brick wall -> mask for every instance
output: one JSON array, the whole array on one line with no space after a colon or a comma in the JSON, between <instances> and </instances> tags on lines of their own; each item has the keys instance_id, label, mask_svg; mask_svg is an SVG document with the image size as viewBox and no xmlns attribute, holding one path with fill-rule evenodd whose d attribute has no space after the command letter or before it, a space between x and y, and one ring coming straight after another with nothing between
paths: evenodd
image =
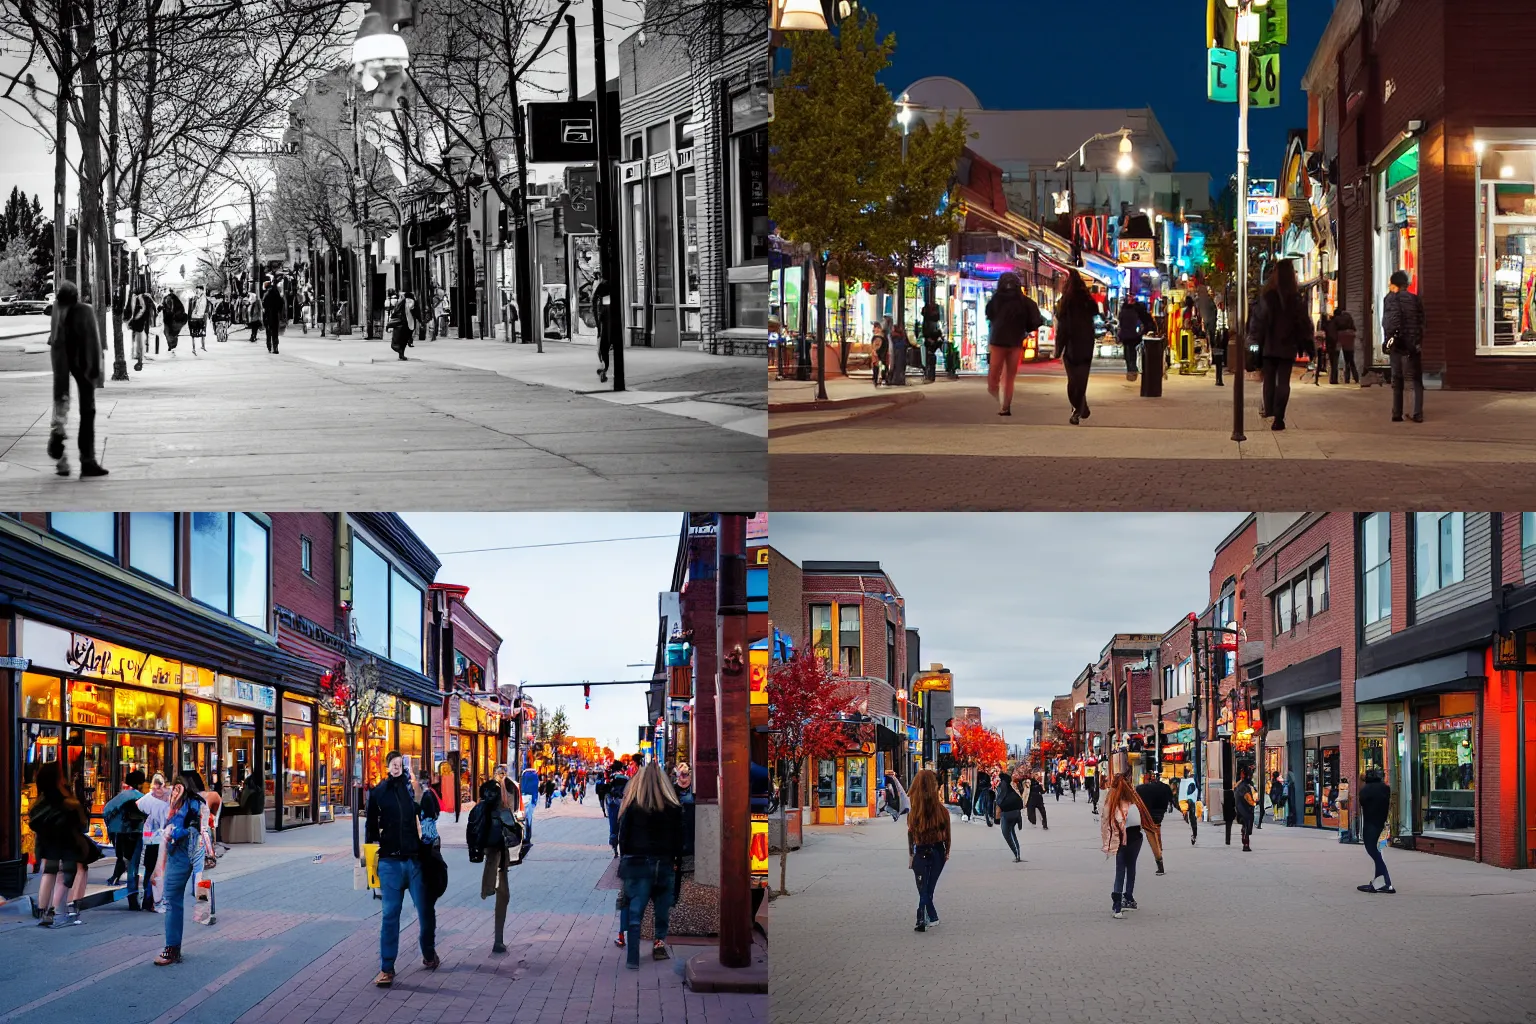
<instances>
[{"instance_id":1,"label":"brick wall","mask_svg":"<svg viewBox=\"0 0 1536 1024\"><path fill-rule=\"evenodd\" d=\"M770 547L769 562L769 618L775 628L791 637L796 651L800 650L807 643L808 636L803 609L803 576L798 564Z\"/></svg>"},{"instance_id":2,"label":"brick wall","mask_svg":"<svg viewBox=\"0 0 1536 1024\"><path fill-rule=\"evenodd\" d=\"M323 512L280 512L271 514L273 602L286 608L330 630L338 631L337 589L335 576L336 530L334 514ZM307 537L311 544L311 572L308 576L301 571L301 537Z\"/></svg>"},{"instance_id":3,"label":"brick wall","mask_svg":"<svg viewBox=\"0 0 1536 1024\"><path fill-rule=\"evenodd\" d=\"M1521 522L1522 512L1504 512L1503 517L1503 561L1502 582L1506 585L1520 585L1526 582L1523 566Z\"/></svg>"}]
</instances>

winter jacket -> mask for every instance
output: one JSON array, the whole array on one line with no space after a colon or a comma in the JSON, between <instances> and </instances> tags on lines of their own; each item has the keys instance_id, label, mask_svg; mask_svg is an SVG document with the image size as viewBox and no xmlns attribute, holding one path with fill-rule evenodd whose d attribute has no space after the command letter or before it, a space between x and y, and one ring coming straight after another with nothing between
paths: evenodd
<instances>
[{"instance_id":1,"label":"winter jacket","mask_svg":"<svg viewBox=\"0 0 1536 1024\"><path fill-rule=\"evenodd\" d=\"M98 387L104 385L102 351L93 308L78 300L78 290L67 282L57 290L56 300L58 307L50 340L50 356L52 368L91 381Z\"/></svg>"},{"instance_id":2,"label":"winter jacket","mask_svg":"<svg viewBox=\"0 0 1536 1024\"><path fill-rule=\"evenodd\" d=\"M178 295L173 292L167 292L161 303L162 324L167 333L174 333L178 331L186 319L185 307Z\"/></svg>"},{"instance_id":3,"label":"winter jacket","mask_svg":"<svg viewBox=\"0 0 1536 1024\"><path fill-rule=\"evenodd\" d=\"M1106 806L1101 816L1101 848L1108 856L1113 857L1125 842L1128 817L1128 809L1134 807L1134 803L1127 804L1119 803L1112 806Z\"/></svg>"},{"instance_id":4,"label":"winter jacket","mask_svg":"<svg viewBox=\"0 0 1536 1024\"><path fill-rule=\"evenodd\" d=\"M537 771L531 768L527 768L521 773L520 782L520 790L524 797L536 797L539 792L539 779Z\"/></svg>"},{"instance_id":5,"label":"winter jacket","mask_svg":"<svg viewBox=\"0 0 1536 1024\"><path fill-rule=\"evenodd\" d=\"M1278 292L1267 292L1255 306L1248 327L1248 339L1250 346L1258 344L1261 357L1294 361L1299 353L1310 350L1313 333L1313 325L1303 303L1299 300L1286 311Z\"/></svg>"},{"instance_id":6,"label":"winter jacket","mask_svg":"<svg viewBox=\"0 0 1536 1024\"><path fill-rule=\"evenodd\" d=\"M45 793L33 802L29 815L29 824L35 836L37 859L42 860L57 860L78 858L88 824L88 818L82 803L73 797L55 793Z\"/></svg>"},{"instance_id":7,"label":"winter jacket","mask_svg":"<svg viewBox=\"0 0 1536 1024\"><path fill-rule=\"evenodd\" d=\"M938 348L943 343L943 330L939 312L937 308L929 307L923 311L921 326L921 335L930 350Z\"/></svg>"},{"instance_id":8,"label":"winter jacket","mask_svg":"<svg viewBox=\"0 0 1536 1024\"><path fill-rule=\"evenodd\" d=\"M1117 339L1122 345L1129 346L1139 344L1142 336L1155 330L1156 324L1145 306L1138 302L1127 302L1120 308L1117 319Z\"/></svg>"},{"instance_id":9,"label":"winter jacket","mask_svg":"<svg viewBox=\"0 0 1536 1024\"><path fill-rule=\"evenodd\" d=\"M1089 298L1080 297L1075 301L1064 297L1058 302L1055 312L1056 355L1065 362L1075 364L1090 362L1094 356L1096 339L1095 326L1096 304Z\"/></svg>"},{"instance_id":10,"label":"winter jacket","mask_svg":"<svg viewBox=\"0 0 1536 1024\"><path fill-rule=\"evenodd\" d=\"M668 803L659 811L649 811L634 804L620 816L618 827L619 851L621 855L663 858L674 858L682 856L684 845L681 807Z\"/></svg>"},{"instance_id":11,"label":"winter jacket","mask_svg":"<svg viewBox=\"0 0 1536 1024\"><path fill-rule=\"evenodd\" d=\"M986 314L990 322L989 345L1002 348L1022 347L1024 339L1035 332L1044 323L1037 304L1023 293L1017 277L1009 272L1000 276L998 289L987 303Z\"/></svg>"},{"instance_id":12,"label":"winter jacket","mask_svg":"<svg viewBox=\"0 0 1536 1024\"><path fill-rule=\"evenodd\" d=\"M138 810L136 802L142 794L137 789L129 788L123 790L106 803L102 812L108 836L116 835L120 832L128 833L134 825L142 826L143 816ZM125 808L132 807L132 822L125 819Z\"/></svg>"},{"instance_id":13,"label":"winter jacket","mask_svg":"<svg viewBox=\"0 0 1536 1024\"><path fill-rule=\"evenodd\" d=\"M213 307L211 315L211 319L215 322L233 322L235 318L235 312L229 300L221 298Z\"/></svg>"},{"instance_id":14,"label":"winter jacket","mask_svg":"<svg viewBox=\"0 0 1536 1024\"><path fill-rule=\"evenodd\" d=\"M1421 350L1425 320L1423 308L1418 296L1405 290L1388 293L1383 302L1382 335L1387 342L1389 353L1413 354Z\"/></svg>"},{"instance_id":15,"label":"winter jacket","mask_svg":"<svg viewBox=\"0 0 1536 1024\"><path fill-rule=\"evenodd\" d=\"M1251 824L1254 817L1255 807L1258 796L1256 788L1251 780L1245 779L1239 782L1233 793L1234 805L1237 819L1247 824ZM1250 798L1255 802L1250 804Z\"/></svg>"},{"instance_id":16,"label":"winter jacket","mask_svg":"<svg viewBox=\"0 0 1536 1024\"><path fill-rule=\"evenodd\" d=\"M417 856L420 848L416 822L418 808L409 783L403 775L387 777L370 790L366 812L366 842L379 844L379 857L391 859L409 859Z\"/></svg>"},{"instance_id":17,"label":"winter jacket","mask_svg":"<svg viewBox=\"0 0 1536 1024\"><path fill-rule=\"evenodd\" d=\"M129 318L127 326L131 332L143 332L148 330L153 320L155 307L153 298L146 292L141 292L131 297Z\"/></svg>"},{"instance_id":18,"label":"winter jacket","mask_svg":"<svg viewBox=\"0 0 1536 1024\"><path fill-rule=\"evenodd\" d=\"M1161 823L1164 816L1176 800L1170 787L1160 779L1150 779L1135 787L1136 792L1151 815L1155 823Z\"/></svg>"},{"instance_id":19,"label":"winter jacket","mask_svg":"<svg viewBox=\"0 0 1536 1024\"><path fill-rule=\"evenodd\" d=\"M262 310L266 320L274 323L287 318L286 303L281 292L275 285L268 288L262 299Z\"/></svg>"},{"instance_id":20,"label":"winter jacket","mask_svg":"<svg viewBox=\"0 0 1536 1024\"><path fill-rule=\"evenodd\" d=\"M1217 307L1213 298L1208 295L1202 295L1196 298L1196 309L1202 328L1208 339L1213 338L1217 329L1218 315Z\"/></svg>"},{"instance_id":21,"label":"winter jacket","mask_svg":"<svg viewBox=\"0 0 1536 1024\"><path fill-rule=\"evenodd\" d=\"M1020 795L1006 779L999 783L997 805L998 811L1003 813L1022 810L1024 803Z\"/></svg>"},{"instance_id":22,"label":"winter jacket","mask_svg":"<svg viewBox=\"0 0 1536 1024\"><path fill-rule=\"evenodd\" d=\"M1044 809L1044 790L1043 786L1031 783L1029 787L1029 794L1025 804L1027 807L1040 810Z\"/></svg>"},{"instance_id":23,"label":"winter jacket","mask_svg":"<svg viewBox=\"0 0 1536 1024\"><path fill-rule=\"evenodd\" d=\"M1390 806L1390 787L1383 781L1365 783L1360 790L1358 799L1365 829L1379 829L1385 827L1388 818Z\"/></svg>"}]
</instances>

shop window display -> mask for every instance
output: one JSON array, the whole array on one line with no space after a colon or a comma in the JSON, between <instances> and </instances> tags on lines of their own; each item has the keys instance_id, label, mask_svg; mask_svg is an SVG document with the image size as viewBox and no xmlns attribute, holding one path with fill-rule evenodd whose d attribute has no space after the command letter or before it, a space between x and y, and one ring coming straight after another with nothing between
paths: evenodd
<instances>
[{"instance_id":1,"label":"shop window display","mask_svg":"<svg viewBox=\"0 0 1536 1024\"><path fill-rule=\"evenodd\" d=\"M121 728L167 733L175 733L178 729L178 718L179 702L177 698L159 693L152 693L119 688L115 692L115 709L116 725Z\"/></svg>"},{"instance_id":2,"label":"shop window display","mask_svg":"<svg viewBox=\"0 0 1536 1024\"><path fill-rule=\"evenodd\" d=\"M1475 715L1467 714L1419 720L1419 798L1423 832L1446 834L1458 838L1472 838L1475 822L1475 771L1474 762Z\"/></svg>"},{"instance_id":3,"label":"shop window display","mask_svg":"<svg viewBox=\"0 0 1536 1024\"><path fill-rule=\"evenodd\" d=\"M1393 272L1401 270L1409 277L1408 291L1419 294L1419 144L1415 142L1404 150L1391 162L1378 180L1378 281L1387 281ZM1376 299L1376 307L1379 313L1380 295Z\"/></svg>"},{"instance_id":4,"label":"shop window display","mask_svg":"<svg viewBox=\"0 0 1536 1024\"><path fill-rule=\"evenodd\" d=\"M845 782L845 806L852 808L867 806L867 776L868 762L867 758L857 757L848 759Z\"/></svg>"},{"instance_id":5,"label":"shop window display","mask_svg":"<svg viewBox=\"0 0 1536 1024\"><path fill-rule=\"evenodd\" d=\"M40 719L58 722L62 717L61 681L55 677L24 673L22 679L21 704L21 717L25 719Z\"/></svg>"},{"instance_id":6,"label":"shop window display","mask_svg":"<svg viewBox=\"0 0 1536 1024\"><path fill-rule=\"evenodd\" d=\"M1481 131L1477 132L1478 170L1479 329L1478 354L1536 355L1536 141L1529 139L1498 140L1499 135L1532 135L1536 132Z\"/></svg>"},{"instance_id":7,"label":"shop window display","mask_svg":"<svg viewBox=\"0 0 1536 1024\"><path fill-rule=\"evenodd\" d=\"M88 682L72 681L68 685L68 701L69 721L73 724L100 726L111 726L113 722L113 689Z\"/></svg>"}]
</instances>

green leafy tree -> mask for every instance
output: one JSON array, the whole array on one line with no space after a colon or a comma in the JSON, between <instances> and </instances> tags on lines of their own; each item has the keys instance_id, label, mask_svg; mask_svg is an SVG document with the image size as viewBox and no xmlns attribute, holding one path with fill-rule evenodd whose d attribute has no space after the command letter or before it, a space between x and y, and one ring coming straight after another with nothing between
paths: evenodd
<instances>
[{"instance_id":1,"label":"green leafy tree","mask_svg":"<svg viewBox=\"0 0 1536 1024\"><path fill-rule=\"evenodd\" d=\"M890 132L885 159L893 178L890 194L875 217L873 250L885 277L894 277L898 297L896 323L905 325L905 283L917 266L960 229L959 205L949 200L956 169L966 144L967 132L963 116L952 122L942 119L931 125L920 120L905 138L898 132Z\"/></svg>"},{"instance_id":2,"label":"green leafy tree","mask_svg":"<svg viewBox=\"0 0 1536 1024\"><path fill-rule=\"evenodd\" d=\"M775 179L768 208L780 235L810 248L817 305L818 399L826 398L824 374L826 326L825 279L829 262L837 255L849 256L865 247L871 218L890 193L888 160L894 110L890 94L877 78L888 64L896 42L893 34L880 38L875 17L862 14L843 23L839 32L791 32L785 36L792 63L775 87L775 119L770 128L770 161Z\"/></svg>"},{"instance_id":3,"label":"green leafy tree","mask_svg":"<svg viewBox=\"0 0 1536 1024\"><path fill-rule=\"evenodd\" d=\"M549 735L557 755L569 732L569 721L565 707L561 705L550 718L549 727Z\"/></svg>"},{"instance_id":4,"label":"green leafy tree","mask_svg":"<svg viewBox=\"0 0 1536 1024\"><path fill-rule=\"evenodd\" d=\"M26 284L30 283L33 269L31 248L25 236L18 236L9 240L0 251L0 295L8 295L20 292Z\"/></svg>"}]
</instances>

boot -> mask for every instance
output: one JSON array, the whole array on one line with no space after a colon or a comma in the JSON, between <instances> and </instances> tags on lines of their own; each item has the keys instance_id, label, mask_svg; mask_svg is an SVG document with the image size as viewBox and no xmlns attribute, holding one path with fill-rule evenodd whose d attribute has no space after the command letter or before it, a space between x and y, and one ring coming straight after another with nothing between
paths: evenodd
<instances>
[{"instance_id":1,"label":"boot","mask_svg":"<svg viewBox=\"0 0 1536 1024\"><path fill-rule=\"evenodd\" d=\"M135 891L127 895L128 909L131 911L140 911L139 896Z\"/></svg>"},{"instance_id":2,"label":"boot","mask_svg":"<svg viewBox=\"0 0 1536 1024\"><path fill-rule=\"evenodd\" d=\"M108 475L108 470L99 463L94 461L82 463L80 475L82 479L86 478L97 477Z\"/></svg>"},{"instance_id":3,"label":"boot","mask_svg":"<svg viewBox=\"0 0 1536 1024\"><path fill-rule=\"evenodd\" d=\"M1156 861L1157 866L1155 874L1160 875L1165 874L1164 865L1162 859L1158 858Z\"/></svg>"},{"instance_id":4,"label":"boot","mask_svg":"<svg viewBox=\"0 0 1536 1024\"><path fill-rule=\"evenodd\" d=\"M68 910L62 919L58 922L59 926L71 926L83 924L80 916L78 902L71 901L68 905Z\"/></svg>"},{"instance_id":5,"label":"boot","mask_svg":"<svg viewBox=\"0 0 1536 1024\"><path fill-rule=\"evenodd\" d=\"M182 963L181 946L166 946L160 955L158 955L153 962L156 966L162 966Z\"/></svg>"}]
</instances>

